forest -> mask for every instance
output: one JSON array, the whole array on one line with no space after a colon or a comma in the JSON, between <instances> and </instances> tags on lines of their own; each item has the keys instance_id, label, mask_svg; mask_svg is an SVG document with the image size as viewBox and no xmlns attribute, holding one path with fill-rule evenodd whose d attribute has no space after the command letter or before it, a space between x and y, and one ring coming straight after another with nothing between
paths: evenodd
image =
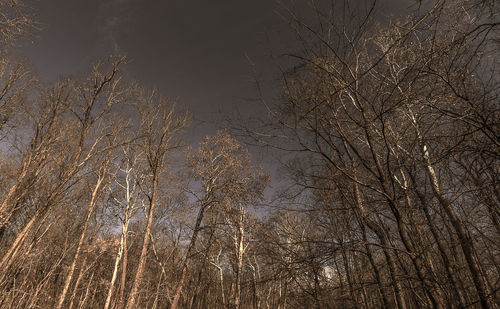
<instances>
[{"instance_id":1,"label":"forest","mask_svg":"<svg viewBox=\"0 0 500 309\"><path fill-rule=\"evenodd\" d=\"M87 76L61 78L47 86L39 82L29 63L15 56L15 44L37 30L37 22L22 0L0 0L0 308L263 308L500 308L500 6L496 0L451 0L413 1L407 14L378 19L375 0L363 8L348 5L349 1L309 1L309 13L297 12L284 4L282 14L298 47L277 57L279 88L275 97L262 96L261 105L266 115L231 117L215 135L205 137L198 145L190 145L184 137L193 115L180 103L123 76L128 58L118 55L90 64ZM255 149L266 149L279 157L279 172L265 170L252 155ZM279 173L279 185L271 185L271 173Z\"/></svg>"}]
</instances>

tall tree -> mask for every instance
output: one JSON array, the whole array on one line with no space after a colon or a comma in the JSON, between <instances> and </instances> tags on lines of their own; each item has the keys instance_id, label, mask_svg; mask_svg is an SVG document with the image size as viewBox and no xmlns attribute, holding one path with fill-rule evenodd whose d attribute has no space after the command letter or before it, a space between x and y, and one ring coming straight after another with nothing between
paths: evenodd
<instances>
[{"instance_id":1,"label":"tall tree","mask_svg":"<svg viewBox=\"0 0 500 309\"><path fill-rule=\"evenodd\" d=\"M195 247L198 235L202 227L202 222L206 212L210 211L217 212L223 212L256 202L262 197L263 191L267 183L267 175L252 166L248 151L225 131L219 131L215 136L206 138L199 148L197 152L188 156L188 163L194 179L200 181L202 191L198 194L193 192L199 208L190 241L186 251L179 280L174 297L171 308L177 308L184 286L189 266L195 252ZM242 242L243 233L237 237L238 254L243 254ZM239 307L239 296L237 300Z\"/></svg>"},{"instance_id":2,"label":"tall tree","mask_svg":"<svg viewBox=\"0 0 500 309\"><path fill-rule=\"evenodd\" d=\"M498 113L498 53L494 52L498 35L498 13L494 4L488 8L483 0L470 3L437 1L409 12L407 16L383 26L374 24L375 3L354 12L348 2L342 4L318 1L311 5L312 14L302 19L294 12L290 12L290 21L302 49L286 55L291 66L283 69L283 90L281 100L268 105L270 120L262 126L268 131L244 129L245 133L264 145L271 145L297 155L300 164L288 164L295 190L294 200L339 189L360 224L351 226L369 242L375 244L384 259L384 268L395 297L384 302L402 308L414 306L441 307L453 305L464 306L477 302L485 309L494 305L492 288L499 275L497 270L485 271L486 265L497 264L488 257L491 247L487 243L497 221L496 205L492 198L481 200L479 208L471 208L481 191L492 187L497 173L485 166L498 166L497 127L493 120ZM453 289L454 299L446 296L448 290L441 285L435 255L440 255L447 281L445 285ZM468 164L485 171L485 187L476 188ZM312 211L317 209L313 199L301 206ZM450 265L450 260L466 271L457 274ZM468 287L468 300L460 296L464 285ZM380 282L384 281L377 269L376 261L371 259ZM446 242L436 231L446 228ZM365 246L366 254L373 256L370 246ZM344 267L348 285L349 264ZM433 240L425 237L426 231L431 231ZM331 199L332 209L340 202ZM458 18L464 21L457 25L454 21ZM430 244L438 241L438 249Z\"/></svg>"},{"instance_id":3,"label":"tall tree","mask_svg":"<svg viewBox=\"0 0 500 309\"><path fill-rule=\"evenodd\" d=\"M155 209L158 203L158 188L162 174L165 172L167 157L174 150L178 148L182 145L177 135L187 126L189 118L188 114L176 112L175 105L170 103L153 91L149 94L145 94L141 102L137 106L141 114L141 141L143 149L147 159L147 169L144 171L146 175L143 186L144 193L148 201L147 210L147 222L144 231L142 247L132 287L127 301L126 308L130 309L134 308L137 300L137 295L142 282L150 241Z\"/></svg>"}]
</instances>

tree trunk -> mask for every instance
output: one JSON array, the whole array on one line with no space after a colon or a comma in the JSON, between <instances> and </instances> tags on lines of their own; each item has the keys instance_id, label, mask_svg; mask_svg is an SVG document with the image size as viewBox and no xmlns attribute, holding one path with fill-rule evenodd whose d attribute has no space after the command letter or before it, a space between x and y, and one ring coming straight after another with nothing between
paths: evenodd
<instances>
[{"instance_id":1,"label":"tree trunk","mask_svg":"<svg viewBox=\"0 0 500 309\"><path fill-rule=\"evenodd\" d=\"M120 246L118 250L117 255L115 259L114 267L107 296L106 301L104 308L104 309L108 309L110 305L115 283L117 277L119 264L120 264L123 254L125 241L124 239L126 236L126 228L124 223L122 226L122 230L120 242Z\"/></svg>"},{"instance_id":2,"label":"tree trunk","mask_svg":"<svg viewBox=\"0 0 500 309\"><path fill-rule=\"evenodd\" d=\"M236 244L236 274L235 287L234 308L239 309L241 305L241 275L243 263L244 245L244 228L243 224L244 216L244 210L240 208L240 212L238 220L237 239Z\"/></svg>"},{"instance_id":3,"label":"tree trunk","mask_svg":"<svg viewBox=\"0 0 500 309\"><path fill-rule=\"evenodd\" d=\"M371 220L367 215L362 202L361 193L359 189L359 185L354 183L355 190L356 204L361 217L365 223L377 236L381 242L382 248L388 264L389 270L390 275L394 289L395 290L397 307L401 309L405 309L407 307L403 293L401 283L397 280L396 275L397 268L396 259L392 251L390 243L384 230L376 223Z\"/></svg>"},{"instance_id":4,"label":"tree trunk","mask_svg":"<svg viewBox=\"0 0 500 309\"><path fill-rule=\"evenodd\" d=\"M422 148L425 161L427 174L430 179L433 192L437 198L441 206L450 220L455 232L457 233L461 248L472 276L473 281L478 293L480 303L482 308L491 308L490 302L488 300L489 296L489 289L482 277L480 267L474 258L474 249L472 240L460 220L449 200L441 191L440 185L433 167L430 161L428 152L425 145Z\"/></svg>"},{"instance_id":5,"label":"tree trunk","mask_svg":"<svg viewBox=\"0 0 500 309\"><path fill-rule=\"evenodd\" d=\"M367 239L365 226L363 222L360 222L360 225L362 233L363 240L365 243L364 248L365 246L366 253L371 265L374 272L375 278L377 282L377 286L380 294L382 297L383 307L385 308L389 308L389 302L387 294L385 289L383 283L379 270L375 263L371 249Z\"/></svg>"},{"instance_id":6,"label":"tree trunk","mask_svg":"<svg viewBox=\"0 0 500 309\"><path fill-rule=\"evenodd\" d=\"M179 303L181 294L183 289L187 272L190 262L192 252L194 248L198 233L200 228L204 213L206 209L206 205L202 205L196 221L192 237L186 253L186 256L183 265L179 282L177 286L173 302L172 301L171 309L176 309Z\"/></svg>"},{"instance_id":7,"label":"tree trunk","mask_svg":"<svg viewBox=\"0 0 500 309\"><path fill-rule=\"evenodd\" d=\"M71 309L73 308L74 300L76 296L79 285L84 274L87 260L87 256L85 256L84 260L83 260L81 268L74 286L73 291L70 298L70 302L68 308Z\"/></svg>"},{"instance_id":8,"label":"tree trunk","mask_svg":"<svg viewBox=\"0 0 500 309\"><path fill-rule=\"evenodd\" d=\"M116 309L122 309L124 304L124 298L126 283L127 266L128 258L127 238L127 234L125 234L123 240L124 240L123 247L123 258L121 274L120 287L119 294L117 302L117 306Z\"/></svg>"},{"instance_id":9,"label":"tree trunk","mask_svg":"<svg viewBox=\"0 0 500 309\"><path fill-rule=\"evenodd\" d=\"M146 263L148 247L149 247L150 235L153 221L154 211L156 204L156 198L159 174L158 176L159 170L154 173L152 193L150 199L150 205L148 213L147 224L146 228L144 233L143 244L134 281L127 303L126 308L129 309L133 309L135 305L136 300L139 288L142 282L142 279Z\"/></svg>"},{"instance_id":10,"label":"tree trunk","mask_svg":"<svg viewBox=\"0 0 500 309\"><path fill-rule=\"evenodd\" d=\"M89 206L86 219L80 236L78 244L72 263L68 272L66 276L65 282L62 290L59 296L58 301L56 308L61 309L63 305L76 267L84 240L85 240L86 234L91 217L97 204L97 198L99 191L104 179L106 173L106 169L105 167L98 179L91 196L91 200Z\"/></svg>"}]
</instances>

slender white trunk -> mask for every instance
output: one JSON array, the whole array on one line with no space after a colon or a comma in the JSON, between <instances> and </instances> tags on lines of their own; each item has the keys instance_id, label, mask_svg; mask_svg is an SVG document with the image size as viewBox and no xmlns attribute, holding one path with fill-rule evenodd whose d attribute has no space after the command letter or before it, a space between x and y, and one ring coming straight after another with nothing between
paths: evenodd
<instances>
[{"instance_id":1,"label":"slender white trunk","mask_svg":"<svg viewBox=\"0 0 500 309\"><path fill-rule=\"evenodd\" d=\"M111 301L112 295L114 291L114 287L118 272L118 268L121 261L124 249L124 238L126 234L126 231L125 224L122 224L122 232L120 241L120 245L118 249L117 255L115 259L115 262L111 280L104 308L107 309L109 308Z\"/></svg>"},{"instance_id":2,"label":"slender white trunk","mask_svg":"<svg viewBox=\"0 0 500 309\"><path fill-rule=\"evenodd\" d=\"M243 257L245 248L244 245L244 221L243 223L245 213L243 209L242 210L240 206L240 212L238 218L237 239L236 244L237 272L236 274L234 307L238 309L240 308L241 300L241 275L243 263Z\"/></svg>"},{"instance_id":3,"label":"slender white trunk","mask_svg":"<svg viewBox=\"0 0 500 309\"><path fill-rule=\"evenodd\" d=\"M147 253L149 246L151 230L152 229L156 198L158 183L159 171L154 173L152 192L150 199L150 204L149 208L146 228L144 234L143 243L136 273L133 284L128 301L126 307L128 309L133 309L135 306L135 304L140 284L141 286L144 270L146 265Z\"/></svg>"}]
</instances>

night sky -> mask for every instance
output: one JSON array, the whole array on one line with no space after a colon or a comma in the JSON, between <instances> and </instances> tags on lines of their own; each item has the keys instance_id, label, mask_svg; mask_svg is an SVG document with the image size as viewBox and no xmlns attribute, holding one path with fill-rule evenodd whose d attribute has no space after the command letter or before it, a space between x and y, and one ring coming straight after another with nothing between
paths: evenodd
<instances>
[{"instance_id":1,"label":"night sky","mask_svg":"<svg viewBox=\"0 0 500 309\"><path fill-rule=\"evenodd\" d=\"M281 49L290 48L292 35L287 29L286 21L278 13L284 11L277 1L269 0L240 1L236 0L184 0L155 1L146 0L30 0L26 4L32 8L40 25L40 31L21 46L19 53L30 61L43 82L50 82L62 75L78 75L87 71L91 62L113 54L116 49L130 60L125 72L130 79L137 80L145 87L157 87L166 97L176 99L194 114L194 125L189 135L198 139L204 135L213 133L220 117L218 111L230 111L237 107L245 111L254 110L258 104L253 71L248 58L255 64L256 77L271 81L274 73L270 52L279 53ZM295 8L300 11L307 1L296 1ZM394 5L389 2L385 1L385 9L394 10Z\"/></svg>"},{"instance_id":2,"label":"night sky","mask_svg":"<svg viewBox=\"0 0 500 309\"><path fill-rule=\"evenodd\" d=\"M147 0L28 0L26 4L32 8L41 29L20 47L19 53L30 61L43 82L50 82L62 75L80 75L88 70L91 62L118 52L127 56L130 62L124 73L131 79L139 81L144 87L157 87L165 97L176 99L190 110L195 118L189 136L197 140L207 134L213 134L222 117L220 112L230 112L237 108L245 112L258 110L260 105L254 81L254 69L259 80L270 81L277 76L270 54L293 48L293 39L285 21L279 14L284 9L277 1L269 0L240 1L236 0L184 0L153 1ZM397 1L384 1L380 7L389 11L399 10L402 6L399 0L399 8L394 5ZM299 11L305 7L307 1L296 1L294 7ZM253 70L248 59L256 64Z\"/></svg>"},{"instance_id":3,"label":"night sky","mask_svg":"<svg viewBox=\"0 0 500 309\"><path fill-rule=\"evenodd\" d=\"M253 81L253 71L247 57L257 64L258 76L269 75L270 52L273 47L268 38L282 32L286 25L276 12L278 6L275 2L267 0L239 1L178 1L114 0L45 0L27 2L35 13L41 29L35 37L22 44L20 54L28 58L44 83L53 81L62 75L79 75L87 71L91 62L112 54L117 50L128 57L129 63L125 70L127 76L147 87L157 87L166 97L176 99L193 113L194 123L189 136L199 139L204 135L214 133L221 111L230 111L236 107L244 109L260 104L254 100L258 97Z\"/></svg>"}]
</instances>

